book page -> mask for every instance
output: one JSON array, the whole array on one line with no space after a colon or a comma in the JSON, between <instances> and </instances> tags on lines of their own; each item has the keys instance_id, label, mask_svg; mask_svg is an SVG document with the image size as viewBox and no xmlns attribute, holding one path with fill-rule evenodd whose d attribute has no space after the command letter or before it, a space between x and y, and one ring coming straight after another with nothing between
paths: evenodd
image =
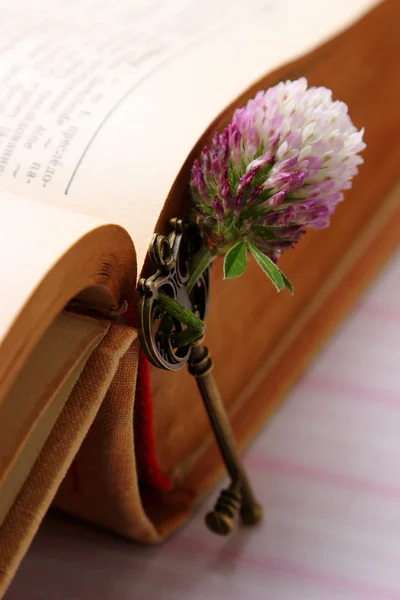
<instances>
[{"instance_id":1,"label":"book page","mask_svg":"<svg viewBox=\"0 0 400 600\"><path fill-rule=\"evenodd\" d=\"M318 3L313 0L253 0L250 4L237 0L205 0L200 4L194 0L118 0L72 0L68 2L36 0L34 12L30 0L3 0L0 12L0 189L70 208L120 224L128 230L136 246L139 273L155 226L167 196L182 164L193 146L212 120L246 88L265 73L311 49L337 33L376 4L376 0L330 0Z\"/></svg>"},{"instance_id":2,"label":"book page","mask_svg":"<svg viewBox=\"0 0 400 600\"><path fill-rule=\"evenodd\" d=\"M85 290L87 295L92 294L91 303L104 308L118 308L122 298L130 299L136 275L134 250L131 239L125 230L96 218L22 197L0 192L0 249L2 257L0 264L1 298L0 325L0 399L6 393L25 361L48 327L69 301Z\"/></svg>"},{"instance_id":3,"label":"book page","mask_svg":"<svg viewBox=\"0 0 400 600\"><path fill-rule=\"evenodd\" d=\"M83 369L91 353L104 337L109 329L109 322L63 313L56 318L30 356L17 380L0 404L0 525L39 454Z\"/></svg>"},{"instance_id":4,"label":"book page","mask_svg":"<svg viewBox=\"0 0 400 600\"><path fill-rule=\"evenodd\" d=\"M55 207L46 207L38 202L4 193L0 195L0 241L3 258L0 263L0 276L2 280L0 322L0 342L2 342L10 325L14 322L39 283L53 267L56 262L80 239L97 226L102 226L102 221Z\"/></svg>"}]
</instances>

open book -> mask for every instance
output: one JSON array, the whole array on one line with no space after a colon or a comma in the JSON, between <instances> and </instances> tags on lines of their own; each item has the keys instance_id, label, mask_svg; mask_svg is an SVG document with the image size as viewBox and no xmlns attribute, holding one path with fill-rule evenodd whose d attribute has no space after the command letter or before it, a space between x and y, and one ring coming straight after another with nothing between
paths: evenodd
<instances>
[{"instance_id":1,"label":"open book","mask_svg":"<svg viewBox=\"0 0 400 600\"><path fill-rule=\"evenodd\" d=\"M279 296L251 267L244 280L221 283L221 269L216 264L210 316L207 322L207 340L216 361L216 376L241 443L246 443L284 394L320 344L394 248L400 231L396 136L400 133L396 96L395 65L400 53L396 24L400 11L396 0L388 0L375 8L375 1L331 2L254 0L250 6L236 0L198 3L188 0L165 2L37 1L33 13L28 1L3 2L0 24L0 226L2 299L0 321L0 591L5 589L50 503L138 541L157 542L184 521L201 495L212 485L222 468L202 406L189 375L151 370L153 423L148 407L135 407L136 385L148 385L135 328L106 319L83 316L63 310L73 298L88 307L115 312L124 300L134 308L138 277L151 269L145 257L153 231L166 232L169 218L188 213L188 181L191 162L213 131L226 125L234 111L256 92L283 79L307 76L311 84L331 86L335 95L348 103L356 126L366 126L366 165L326 233L309 235L282 262L296 289L294 298ZM136 456L157 453L160 484L146 471L152 463L142 458L138 476ZM345 32L316 50L323 42L346 28ZM385 104L384 119L376 119Z\"/></svg>"}]
</instances>

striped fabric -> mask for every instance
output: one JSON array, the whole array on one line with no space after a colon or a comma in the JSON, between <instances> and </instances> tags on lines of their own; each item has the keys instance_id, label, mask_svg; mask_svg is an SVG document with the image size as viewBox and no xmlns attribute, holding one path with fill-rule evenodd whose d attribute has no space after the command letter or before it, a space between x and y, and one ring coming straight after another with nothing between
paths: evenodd
<instances>
[{"instance_id":1,"label":"striped fabric","mask_svg":"<svg viewBox=\"0 0 400 600\"><path fill-rule=\"evenodd\" d=\"M7 595L5 600L151 600L160 598L170 600L400 600L400 251L376 284L290 395L286 403L247 453L245 460L265 510L265 520L261 527L252 530L238 529L229 539L214 537L203 526L204 505L191 523L161 547L153 548L137 547L103 533L65 521L48 519L43 526Z\"/></svg>"}]
</instances>

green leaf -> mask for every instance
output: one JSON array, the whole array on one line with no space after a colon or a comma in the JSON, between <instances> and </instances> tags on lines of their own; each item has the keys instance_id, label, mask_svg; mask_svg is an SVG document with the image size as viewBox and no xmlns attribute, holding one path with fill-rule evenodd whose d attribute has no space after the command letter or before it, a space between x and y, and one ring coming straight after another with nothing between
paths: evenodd
<instances>
[{"instance_id":1,"label":"green leaf","mask_svg":"<svg viewBox=\"0 0 400 600\"><path fill-rule=\"evenodd\" d=\"M292 284L290 280L280 271L284 282L286 287L288 288L292 295L294 293L294 289Z\"/></svg>"},{"instance_id":2,"label":"green leaf","mask_svg":"<svg viewBox=\"0 0 400 600\"><path fill-rule=\"evenodd\" d=\"M265 272L275 286L278 292L284 289L287 285L284 280L283 275L280 270L271 259L262 253L255 245L250 243L249 248L256 261L264 272Z\"/></svg>"},{"instance_id":3,"label":"green leaf","mask_svg":"<svg viewBox=\"0 0 400 600\"><path fill-rule=\"evenodd\" d=\"M245 242L241 241L236 244L229 250L225 256L224 263L224 279L230 279L241 276L246 270L247 266L247 248Z\"/></svg>"}]
</instances>

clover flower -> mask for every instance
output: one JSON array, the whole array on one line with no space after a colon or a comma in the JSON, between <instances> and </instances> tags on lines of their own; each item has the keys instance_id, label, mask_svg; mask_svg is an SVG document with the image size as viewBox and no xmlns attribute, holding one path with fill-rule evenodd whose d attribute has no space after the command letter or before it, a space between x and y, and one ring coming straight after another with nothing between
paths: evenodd
<instances>
[{"instance_id":1,"label":"clover flower","mask_svg":"<svg viewBox=\"0 0 400 600\"><path fill-rule=\"evenodd\" d=\"M196 220L204 234L206 247L197 262L191 283L216 255L225 255L224 268L225 277L236 277L246 270L247 251L250 251L279 290L291 285L276 265L283 251L293 246L304 235L307 227L322 229L329 226L330 217L343 197L343 190L351 188L351 182L363 160L358 154L365 148L362 130L358 131L351 121L346 104L332 100L332 91L323 87L307 87L307 80L303 78L296 81L286 81L259 93L242 108L235 111L231 122L222 133L215 133L209 147L205 147L193 165L190 180Z\"/></svg>"}]
</instances>

